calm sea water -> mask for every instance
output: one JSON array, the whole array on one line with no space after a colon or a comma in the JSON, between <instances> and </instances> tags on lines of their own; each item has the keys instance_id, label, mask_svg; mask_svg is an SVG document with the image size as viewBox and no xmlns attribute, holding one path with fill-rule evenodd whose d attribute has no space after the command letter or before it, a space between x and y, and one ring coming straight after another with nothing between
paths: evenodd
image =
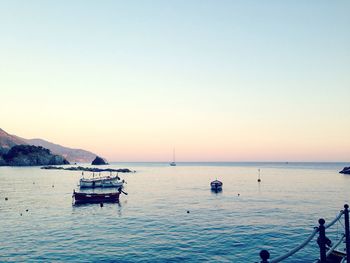
<instances>
[{"instance_id":1,"label":"calm sea water","mask_svg":"<svg viewBox=\"0 0 350 263\"><path fill-rule=\"evenodd\" d=\"M260 260L258 254L261 249L268 249L273 257L279 256L300 243L308 236L321 216L330 222L349 200L350 177L337 173L347 164L339 163L180 163L175 167L171 167L164 163L121 163L109 165L113 168L130 168L138 172L130 174L120 174L127 182L126 189L128 196L122 195L120 204L105 204L102 208L98 205L72 206L72 192L81 176L80 172L49 170L42 170L36 167L16 168L0 167L0 262L7 262L210 262L255 262ZM309 246L284 262L313 262L317 257L317 245L314 239ZM216 178L224 182L223 193L214 194L210 191L209 183ZM328 235L333 239L341 235L342 223L337 223ZM261 168L261 184L257 183L258 168Z\"/></svg>"}]
</instances>

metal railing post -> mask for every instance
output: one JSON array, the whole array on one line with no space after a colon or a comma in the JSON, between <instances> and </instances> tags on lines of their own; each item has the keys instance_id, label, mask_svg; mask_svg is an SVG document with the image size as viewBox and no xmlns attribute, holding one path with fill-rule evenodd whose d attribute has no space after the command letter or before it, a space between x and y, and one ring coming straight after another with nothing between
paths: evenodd
<instances>
[{"instance_id":1,"label":"metal railing post","mask_svg":"<svg viewBox=\"0 0 350 263\"><path fill-rule=\"evenodd\" d=\"M347 262L350 263L350 241L349 224L349 209L348 211L349 206L350 205L346 204L344 206L344 211L345 229L346 247Z\"/></svg>"},{"instance_id":2,"label":"metal railing post","mask_svg":"<svg viewBox=\"0 0 350 263\"><path fill-rule=\"evenodd\" d=\"M270 258L270 255L268 251L266 250L261 250L260 255L259 253L261 260L262 258L261 263L269 263L268 259Z\"/></svg>"},{"instance_id":3,"label":"metal railing post","mask_svg":"<svg viewBox=\"0 0 350 263\"><path fill-rule=\"evenodd\" d=\"M320 249L320 263L326 263L326 241L325 228L324 223L325 225L325 220L322 218L318 220L319 224L319 236L317 241Z\"/></svg>"}]
</instances>

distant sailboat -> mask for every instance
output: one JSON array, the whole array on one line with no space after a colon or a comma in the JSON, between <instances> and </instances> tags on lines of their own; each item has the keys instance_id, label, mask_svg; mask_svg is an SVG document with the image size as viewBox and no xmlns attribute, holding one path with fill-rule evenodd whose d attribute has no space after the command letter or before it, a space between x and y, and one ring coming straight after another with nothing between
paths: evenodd
<instances>
[{"instance_id":1,"label":"distant sailboat","mask_svg":"<svg viewBox=\"0 0 350 263\"><path fill-rule=\"evenodd\" d=\"M175 157L175 149L173 149L173 160L170 164L170 166L176 166Z\"/></svg>"}]
</instances>

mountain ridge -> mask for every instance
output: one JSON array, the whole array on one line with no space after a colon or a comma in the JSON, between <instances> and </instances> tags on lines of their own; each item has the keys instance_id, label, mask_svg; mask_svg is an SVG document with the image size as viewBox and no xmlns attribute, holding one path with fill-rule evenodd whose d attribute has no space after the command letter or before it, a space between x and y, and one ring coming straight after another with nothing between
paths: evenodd
<instances>
[{"instance_id":1,"label":"mountain ridge","mask_svg":"<svg viewBox=\"0 0 350 263\"><path fill-rule=\"evenodd\" d=\"M13 135L12 135L8 133L2 129L0 127L0 147L4 148L8 148L9 149L14 146L20 144L25 144L25 140L17 136Z\"/></svg>"},{"instance_id":2,"label":"mountain ridge","mask_svg":"<svg viewBox=\"0 0 350 263\"><path fill-rule=\"evenodd\" d=\"M29 145L40 146L48 149L54 154L60 155L70 162L81 162L79 163L89 162L91 163L97 155L96 154L86 150L80 149L71 148L56 144L40 138L28 139L22 138L18 136L10 134L0 128L0 153L4 154L8 152L13 146L18 145Z\"/></svg>"}]
</instances>

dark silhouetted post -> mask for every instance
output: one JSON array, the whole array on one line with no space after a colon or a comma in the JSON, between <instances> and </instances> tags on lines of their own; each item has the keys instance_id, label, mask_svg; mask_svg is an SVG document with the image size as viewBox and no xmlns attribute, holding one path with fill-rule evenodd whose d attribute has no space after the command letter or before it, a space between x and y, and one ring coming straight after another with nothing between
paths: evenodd
<instances>
[{"instance_id":1,"label":"dark silhouetted post","mask_svg":"<svg viewBox=\"0 0 350 263\"><path fill-rule=\"evenodd\" d=\"M348 211L349 206L350 205L346 204L344 206L344 211L345 229L346 246L347 262L349 263L350 261L350 241L349 224L349 209Z\"/></svg>"},{"instance_id":2,"label":"dark silhouetted post","mask_svg":"<svg viewBox=\"0 0 350 263\"><path fill-rule=\"evenodd\" d=\"M268 251L266 250L261 250L260 255L261 259L262 259L261 263L268 263L268 259L270 258L270 255Z\"/></svg>"},{"instance_id":3,"label":"dark silhouetted post","mask_svg":"<svg viewBox=\"0 0 350 263\"><path fill-rule=\"evenodd\" d=\"M320 263L326 263L326 241L325 228L324 223L325 225L325 220L322 218L318 220L319 224L319 233L318 244L320 248Z\"/></svg>"}]
</instances>

